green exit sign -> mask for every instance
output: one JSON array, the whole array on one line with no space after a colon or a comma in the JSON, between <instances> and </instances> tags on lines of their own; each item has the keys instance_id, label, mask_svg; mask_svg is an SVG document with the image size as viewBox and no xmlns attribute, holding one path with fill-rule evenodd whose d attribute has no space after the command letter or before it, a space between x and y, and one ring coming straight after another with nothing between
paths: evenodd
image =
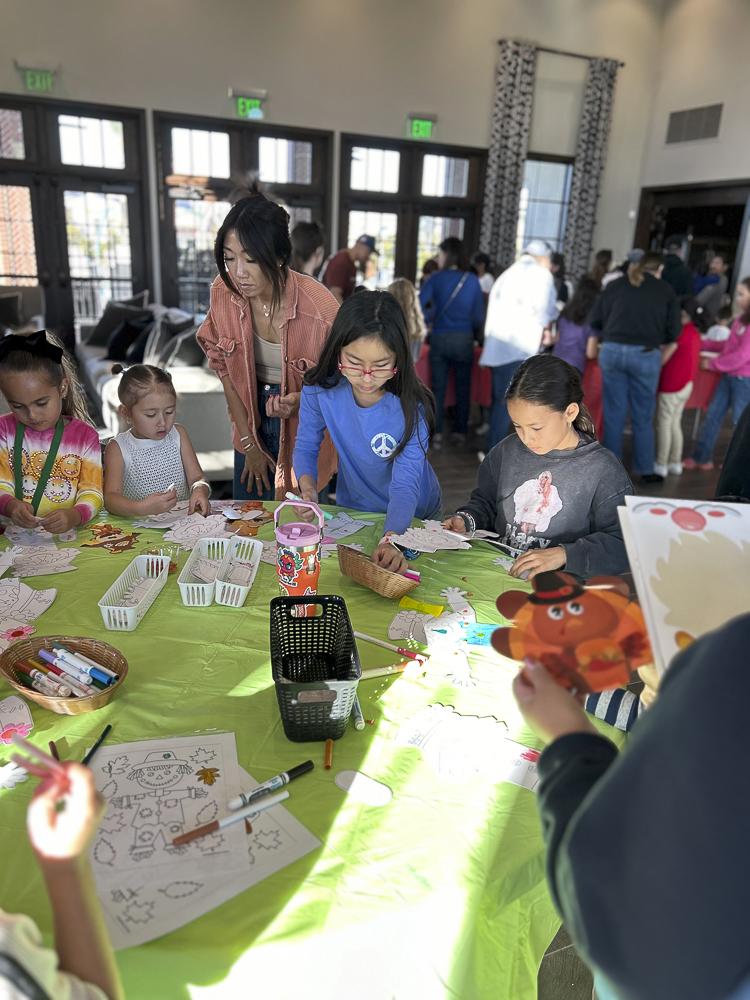
<instances>
[{"instance_id":1,"label":"green exit sign","mask_svg":"<svg viewBox=\"0 0 750 1000\"><path fill-rule=\"evenodd\" d=\"M409 120L409 133L410 137L418 139L431 139L435 121L426 119L413 118Z\"/></svg>"},{"instance_id":2,"label":"green exit sign","mask_svg":"<svg viewBox=\"0 0 750 1000\"><path fill-rule=\"evenodd\" d=\"M51 93L53 84L53 72L48 70L27 69L23 70L26 90L32 92Z\"/></svg>"},{"instance_id":3,"label":"green exit sign","mask_svg":"<svg viewBox=\"0 0 750 1000\"><path fill-rule=\"evenodd\" d=\"M263 119L264 115L262 107L261 99L249 97L237 97L237 113L239 117L253 119Z\"/></svg>"}]
</instances>

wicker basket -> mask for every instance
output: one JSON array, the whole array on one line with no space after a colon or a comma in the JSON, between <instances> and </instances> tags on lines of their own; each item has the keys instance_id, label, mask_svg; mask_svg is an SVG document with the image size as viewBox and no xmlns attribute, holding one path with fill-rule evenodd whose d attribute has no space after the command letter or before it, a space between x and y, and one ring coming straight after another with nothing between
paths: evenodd
<instances>
[{"instance_id":1,"label":"wicker basket","mask_svg":"<svg viewBox=\"0 0 750 1000\"><path fill-rule=\"evenodd\" d=\"M18 693L46 709L58 714L77 715L92 712L106 705L123 682L128 672L127 660L117 649L102 641L90 638L61 635L34 636L14 643L0 655L0 675L10 683ZM74 652L79 652L100 663L118 675L118 681L95 694L80 697L60 698L46 696L16 681L18 674L14 662L34 655L41 649L47 649L52 652L52 642L59 642Z\"/></svg>"},{"instance_id":2,"label":"wicker basket","mask_svg":"<svg viewBox=\"0 0 750 1000\"><path fill-rule=\"evenodd\" d=\"M337 545L339 565L342 574L388 598L399 599L412 590L419 586L419 582L381 568L372 563L367 556L345 545Z\"/></svg>"}]
</instances>

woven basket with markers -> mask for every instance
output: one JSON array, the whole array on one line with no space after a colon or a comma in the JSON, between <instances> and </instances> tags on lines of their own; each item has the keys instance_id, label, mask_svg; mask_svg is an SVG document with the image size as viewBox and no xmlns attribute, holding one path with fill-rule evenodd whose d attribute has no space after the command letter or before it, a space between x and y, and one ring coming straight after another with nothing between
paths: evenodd
<instances>
[{"instance_id":1,"label":"woven basket with markers","mask_svg":"<svg viewBox=\"0 0 750 1000\"><path fill-rule=\"evenodd\" d=\"M305 598L305 604L315 607L315 615L296 617L295 612L299 605L299 597L275 598L270 605L270 644L272 672L284 731L288 739L296 742L319 741L339 738L344 734L352 709L361 672L357 648L345 602L341 597L333 595L316 595Z\"/></svg>"}]
</instances>

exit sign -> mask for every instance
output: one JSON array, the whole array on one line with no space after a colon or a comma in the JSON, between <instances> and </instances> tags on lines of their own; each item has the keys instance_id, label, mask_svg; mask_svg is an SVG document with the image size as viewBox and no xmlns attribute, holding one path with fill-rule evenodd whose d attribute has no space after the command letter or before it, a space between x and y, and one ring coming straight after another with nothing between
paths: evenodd
<instances>
[{"instance_id":1,"label":"exit sign","mask_svg":"<svg viewBox=\"0 0 750 1000\"><path fill-rule=\"evenodd\" d=\"M257 119L263 119L264 115L261 99L250 97L236 97L237 115L242 118Z\"/></svg>"},{"instance_id":2,"label":"exit sign","mask_svg":"<svg viewBox=\"0 0 750 1000\"><path fill-rule=\"evenodd\" d=\"M423 118L417 118L415 117L408 120L408 133L411 138L420 139L431 139L433 136L433 129L435 124L434 120Z\"/></svg>"},{"instance_id":3,"label":"exit sign","mask_svg":"<svg viewBox=\"0 0 750 1000\"><path fill-rule=\"evenodd\" d=\"M53 84L53 71L48 70L26 69L23 72L26 90L32 92L51 93Z\"/></svg>"}]
</instances>

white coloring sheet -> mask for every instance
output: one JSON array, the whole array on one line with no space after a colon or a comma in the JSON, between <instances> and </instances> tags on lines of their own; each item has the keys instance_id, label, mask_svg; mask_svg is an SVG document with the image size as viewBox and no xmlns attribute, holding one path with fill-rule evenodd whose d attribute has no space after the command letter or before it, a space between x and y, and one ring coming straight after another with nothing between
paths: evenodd
<instances>
[{"instance_id":1,"label":"white coloring sheet","mask_svg":"<svg viewBox=\"0 0 750 1000\"><path fill-rule=\"evenodd\" d=\"M199 539L206 537L231 537L231 533L228 529L229 523L223 514L211 515L204 518L201 514L196 513L188 517L183 517L166 531L163 537L164 542L179 543L186 552L192 550Z\"/></svg>"},{"instance_id":2,"label":"white coloring sheet","mask_svg":"<svg viewBox=\"0 0 750 1000\"><path fill-rule=\"evenodd\" d=\"M40 591L30 588L19 579L0 579L0 651L7 649L11 642L34 634L35 629L29 624L46 611L55 599L57 591L53 589Z\"/></svg>"}]
</instances>

